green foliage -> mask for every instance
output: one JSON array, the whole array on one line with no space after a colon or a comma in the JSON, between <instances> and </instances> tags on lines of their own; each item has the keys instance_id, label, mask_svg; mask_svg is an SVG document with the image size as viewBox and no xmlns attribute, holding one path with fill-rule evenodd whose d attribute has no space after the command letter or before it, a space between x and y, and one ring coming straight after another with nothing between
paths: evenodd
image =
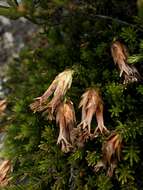
<instances>
[{"instance_id":1,"label":"green foliage","mask_svg":"<svg viewBox=\"0 0 143 190\"><path fill-rule=\"evenodd\" d=\"M86 159L89 167L90 166L94 166L98 163L97 162L99 159L100 158L96 151L90 152L89 150L87 153Z\"/></svg>"},{"instance_id":2,"label":"green foliage","mask_svg":"<svg viewBox=\"0 0 143 190\"><path fill-rule=\"evenodd\" d=\"M110 113L111 111L111 117L115 117L113 116L119 117L120 113L123 112L125 103L124 94L123 95L124 89L123 85L120 85L119 83L119 85L115 83L110 83L110 84L106 86L107 90L106 92L107 94L107 98L109 103L111 107L112 108L109 108Z\"/></svg>"},{"instance_id":3,"label":"green foliage","mask_svg":"<svg viewBox=\"0 0 143 190\"><path fill-rule=\"evenodd\" d=\"M109 177L108 177L103 174L101 176L100 174L97 178L96 182L97 186L97 190L110 190L114 187L113 186Z\"/></svg>"},{"instance_id":4,"label":"green foliage","mask_svg":"<svg viewBox=\"0 0 143 190\"><path fill-rule=\"evenodd\" d=\"M124 28L122 28L121 36L123 40L127 43L130 48L130 52L132 53L135 49L138 43L137 40L137 32L134 28L128 27Z\"/></svg>"},{"instance_id":5,"label":"green foliage","mask_svg":"<svg viewBox=\"0 0 143 190\"><path fill-rule=\"evenodd\" d=\"M141 17L142 19L143 15L143 1L142 0L138 0L137 2L138 8L138 13L139 17Z\"/></svg>"},{"instance_id":6,"label":"green foliage","mask_svg":"<svg viewBox=\"0 0 143 190\"><path fill-rule=\"evenodd\" d=\"M126 165L127 166L123 165L121 167L116 170L117 180L118 178L118 180L121 184L122 185L126 184L131 181L134 181L134 178L132 174L133 174L133 171L129 169L130 168Z\"/></svg>"},{"instance_id":7,"label":"green foliage","mask_svg":"<svg viewBox=\"0 0 143 190\"><path fill-rule=\"evenodd\" d=\"M42 190L95 190L126 189L130 190L143 189L142 171L143 167L142 159L143 131L143 121L142 117L143 109L143 87L142 82L125 85L123 85L123 77L119 78L119 73L111 57L110 47L114 38L119 39L127 45L130 55L129 62L134 63L138 68L141 74L142 70L143 42L142 26L138 26L134 21L133 17L137 16L135 1L110 1L105 0L89 1L75 1L57 0L51 1L43 0L37 1L27 0L23 0L24 12L19 11L16 1L8 1L10 8L4 8L0 9L0 14L6 15L12 18L16 18L24 16L41 27L43 31L31 39L31 45L22 50L19 57L14 60L10 65L8 71L8 79L4 86L10 91L7 98L9 103L8 124L6 124L7 136L5 144L5 156L12 160L13 166L12 178L10 184L6 189L11 190L15 189ZM74 104L78 124L81 119L81 113L78 107L80 98L85 89L91 86L100 87L104 103L104 118L106 127L110 130L114 130L122 135L123 141L121 160L117 165L115 172L111 178L106 175L106 169L103 169L96 173L93 168L102 157L102 144L106 137L101 135L97 138L92 140L88 140L83 148L77 149L70 153L65 154L61 152L60 147L56 144L59 130L58 126L53 122L48 121L38 113L33 114L29 107L35 97L39 96L49 87L55 76L67 68L74 68L75 72L71 89L66 94L70 97ZM92 130L97 126L93 119ZM6 13L11 10L15 10L8 15ZM119 19L124 19L124 22Z\"/></svg>"},{"instance_id":8,"label":"green foliage","mask_svg":"<svg viewBox=\"0 0 143 190\"><path fill-rule=\"evenodd\" d=\"M134 146L129 146L131 147L125 147L127 148L122 151L125 153L124 160L130 161L129 162L131 167L132 167L134 162L138 163L140 158L139 159L139 154L140 152L138 148Z\"/></svg>"}]
</instances>

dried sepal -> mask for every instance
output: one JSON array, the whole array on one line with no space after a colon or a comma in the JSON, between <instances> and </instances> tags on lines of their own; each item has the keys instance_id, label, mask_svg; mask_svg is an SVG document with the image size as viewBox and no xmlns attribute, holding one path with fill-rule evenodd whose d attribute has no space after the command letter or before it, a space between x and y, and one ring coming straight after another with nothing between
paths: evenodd
<instances>
[{"instance_id":1,"label":"dried sepal","mask_svg":"<svg viewBox=\"0 0 143 190\"><path fill-rule=\"evenodd\" d=\"M74 72L73 70L66 70L64 71L58 75L56 77L52 83L42 96L36 98L34 102L31 104L30 105L31 110L33 110L33 112L39 112L44 111L44 113L48 114L48 119L52 120L53 119L53 115L57 107L61 102L61 101L69 88L71 87L72 81L72 76ZM52 96L53 94L53 96L50 102L49 100L49 97Z\"/></svg>"},{"instance_id":2,"label":"dried sepal","mask_svg":"<svg viewBox=\"0 0 143 190\"><path fill-rule=\"evenodd\" d=\"M0 166L0 186L6 186L7 185L9 181L8 176L9 171L10 173L11 167L11 162L8 160L6 160L2 162Z\"/></svg>"},{"instance_id":3,"label":"dried sepal","mask_svg":"<svg viewBox=\"0 0 143 190\"><path fill-rule=\"evenodd\" d=\"M127 61L128 57L128 53L127 49L125 45L118 41L115 41L111 46L111 52L115 65L116 63L120 71L120 78L123 74L124 80L124 84L131 83L129 82L134 82L138 81L141 77L138 71L135 67L136 66L130 65L132 66L128 65Z\"/></svg>"},{"instance_id":4,"label":"dried sepal","mask_svg":"<svg viewBox=\"0 0 143 190\"><path fill-rule=\"evenodd\" d=\"M108 131L104 125L103 112L103 102L100 94L99 89L90 88L83 94L79 105L79 108L82 108L82 120L78 127L81 127L83 129L87 128L90 135L91 131L91 122L94 115L96 115L97 123L98 125L95 131L95 133L99 131L102 133Z\"/></svg>"},{"instance_id":5,"label":"dried sepal","mask_svg":"<svg viewBox=\"0 0 143 190\"><path fill-rule=\"evenodd\" d=\"M109 131L105 126L104 124L103 109L103 103L100 103L98 107L97 106L96 114L97 126L94 132L95 136L100 132L101 134L106 133L106 134L110 132Z\"/></svg>"},{"instance_id":6,"label":"dried sepal","mask_svg":"<svg viewBox=\"0 0 143 190\"><path fill-rule=\"evenodd\" d=\"M60 129L59 136L57 141L58 142L56 143L61 145L61 150L66 153L70 151L72 148L71 135L71 131L72 131L74 127L76 122L75 113L74 109L73 104L70 100L66 100L66 101L60 104L57 109L56 116L56 122L59 126Z\"/></svg>"},{"instance_id":7,"label":"dried sepal","mask_svg":"<svg viewBox=\"0 0 143 190\"><path fill-rule=\"evenodd\" d=\"M101 168L104 167L102 168L107 168L107 174L108 176L112 176L115 168L116 168L118 161L120 161L121 154L122 142L122 138L120 134L113 132L107 139L103 144L102 149L103 157L101 161L99 161L95 167L95 171L97 171Z\"/></svg>"}]
</instances>

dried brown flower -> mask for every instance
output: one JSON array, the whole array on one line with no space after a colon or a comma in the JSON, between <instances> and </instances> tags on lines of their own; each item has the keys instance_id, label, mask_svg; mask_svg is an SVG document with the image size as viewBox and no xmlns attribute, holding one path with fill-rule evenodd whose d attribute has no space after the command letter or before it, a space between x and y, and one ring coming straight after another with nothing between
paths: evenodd
<instances>
[{"instance_id":1,"label":"dried brown flower","mask_svg":"<svg viewBox=\"0 0 143 190\"><path fill-rule=\"evenodd\" d=\"M76 127L78 128L73 128L73 130L71 132L71 141L74 149L75 148L83 148L85 143L90 137L90 135L87 128L83 129L80 127Z\"/></svg>"},{"instance_id":2,"label":"dried brown flower","mask_svg":"<svg viewBox=\"0 0 143 190\"><path fill-rule=\"evenodd\" d=\"M56 77L52 83L46 91L41 97L37 97L33 103L31 105L30 103L30 108L35 112L45 111L45 113L48 113L48 119L53 119L53 115L58 105L60 104L63 97L66 93L67 91L71 86L72 80L72 76L74 72L73 70L66 70L64 71L58 75ZM49 97L52 96L53 94L53 96L50 102L48 100Z\"/></svg>"},{"instance_id":3,"label":"dried brown flower","mask_svg":"<svg viewBox=\"0 0 143 190\"><path fill-rule=\"evenodd\" d=\"M11 162L9 160L5 160L5 162L4 160L0 166L0 186L6 186L8 184L9 180L7 176L11 169Z\"/></svg>"},{"instance_id":4,"label":"dried brown flower","mask_svg":"<svg viewBox=\"0 0 143 190\"><path fill-rule=\"evenodd\" d=\"M82 106L82 120L80 124L78 125L83 129L88 128L89 135L91 132L91 122L94 114L96 114L96 117L98 125L95 131L95 133L99 130L101 133L104 132L108 131L104 125L103 114L103 102L101 98L100 93L98 89L90 88L92 89L88 89L82 96L82 98L80 102L79 107L80 109Z\"/></svg>"},{"instance_id":5,"label":"dried brown flower","mask_svg":"<svg viewBox=\"0 0 143 190\"><path fill-rule=\"evenodd\" d=\"M7 106L7 102L6 99L2 99L4 100L0 100L0 115L3 115L5 110Z\"/></svg>"},{"instance_id":6,"label":"dried brown flower","mask_svg":"<svg viewBox=\"0 0 143 190\"><path fill-rule=\"evenodd\" d=\"M118 67L120 71L120 78L123 74L124 80L124 84L126 84L130 82L134 82L138 81L141 77L139 73L135 67L136 66L131 65L128 65L127 62L128 57L128 53L127 49L125 45L118 41L116 41L112 44L111 49L111 51L113 59L115 64L117 64Z\"/></svg>"},{"instance_id":7,"label":"dried brown flower","mask_svg":"<svg viewBox=\"0 0 143 190\"><path fill-rule=\"evenodd\" d=\"M115 168L116 168L118 161L120 161L120 157L122 144L122 138L120 134L114 132L114 133L111 134L103 145L102 149L103 155L102 161L99 161L95 167L95 171L98 171L101 167L105 168L109 168L107 170L107 174L108 176L112 176Z\"/></svg>"},{"instance_id":8,"label":"dried brown flower","mask_svg":"<svg viewBox=\"0 0 143 190\"><path fill-rule=\"evenodd\" d=\"M66 100L66 101L60 104L57 109L56 118L56 122L59 126L60 130L59 135L57 142L57 144L60 144L61 146L61 150L66 153L70 151L72 148L71 135L71 131L72 131L74 127L76 122L75 113L74 109L73 104L70 100Z\"/></svg>"}]
</instances>

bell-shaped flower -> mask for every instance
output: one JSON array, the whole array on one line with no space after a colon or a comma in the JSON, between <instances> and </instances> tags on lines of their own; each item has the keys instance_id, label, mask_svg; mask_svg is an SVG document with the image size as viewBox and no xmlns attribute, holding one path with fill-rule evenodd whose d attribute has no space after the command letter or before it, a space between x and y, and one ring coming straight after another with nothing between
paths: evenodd
<instances>
[{"instance_id":1,"label":"bell-shaped flower","mask_svg":"<svg viewBox=\"0 0 143 190\"><path fill-rule=\"evenodd\" d=\"M128 53L127 49L125 45L118 41L115 41L111 46L111 52L115 65L116 63L120 71L120 78L123 74L124 80L124 84L126 84L130 82L134 82L138 81L141 77L138 71L135 66L131 65L128 65L127 61L128 57Z\"/></svg>"},{"instance_id":2,"label":"bell-shaped flower","mask_svg":"<svg viewBox=\"0 0 143 190\"><path fill-rule=\"evenodd\" d=\"M45 111L45 113L48 113L48 119L53 119L53 115L57 107L61 102L61 101L69 88L71 87L72 81L72 76L74 72L73 70L66 70L64 71L58 75L56 77L52 83L42 96L36 98L34 102L30 105L30 108L35 112ZM52 96L52 98L49 102L49 97Z\"/></svg>"},{"instance_id":3,"label":"bell-shaped flower","mask_svg":"<svg viewBox=\"0 0 143 190\"><path fill-rule=\"evenodd\" d=\"M66 153L70 151L72 148L71 135L71 131L72 131L74 127L76 122L75 113L74 109L73 104L70 100L66 100L58 106L56 114L56 122L59 126L60 131L59 132L59 138L58 136L57 144L60 144L61 148L62 151Z\"/></svg>"},{"instance_id":4,"label":"bell-shaped flower","mask_svg":"<svg viewBox=\"0 0 143 190\"><path fill-rule=\"evenodd\" d=\"M101 133L105 131L108 131L104 125L103 114L103 103L102 99L100 95L99 89L90 88L82 95L81 100L79 106L79 108L82 108L82 120L79 126L83 129L87 128L90 135L91 131L91 122L94 115L96 115L97 123L98 125L95 131L96 133L99 130Z\"/></svg>"}]
</instances>

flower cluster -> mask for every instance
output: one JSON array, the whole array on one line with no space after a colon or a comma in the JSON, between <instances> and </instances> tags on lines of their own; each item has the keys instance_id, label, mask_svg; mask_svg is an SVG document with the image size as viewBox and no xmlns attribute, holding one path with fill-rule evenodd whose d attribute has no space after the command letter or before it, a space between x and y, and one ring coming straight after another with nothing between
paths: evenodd
<instances>
[{"instance_id":1,"label":"flower cluster","mask_svg":"<svg viewBox=\"0 0 143 190\"><path fill-rule=\"evenodd\" d=\"M35 113L36 112L43 112L44 116L45 114L49 120L56 120L56 123L59 127L59 135L57 140L57 144L60 145L62 151L65 153L76 150L76 148L83 147L86 142L90 139L95 139L99 134L106 135L110 134L107 139L103 144L102 149L103 157L101 161L97 163L95 167L95 171L98 171L102 167L107 169L107 175L112 176L114 170L120 158L121 149L122 145L122 139L121 135L116 132L111 133L104 125L104 118L103 113L104 109L102 97L99 88L90 88L85 91L81 97L81 100L79 104L79 108L81 108L82 112L81 117L81 121L78 125L76 122L75 112L73 104L71 100L64 97L71 86L74 70L69 69L64 71L57 75L49 87L42 96L36 98L34 102L30 106L31 110ZM134 66L130 66L127 62L128 56L127 48L119 41L115 41L111 47L111 51L114 62L118 67L120 71L120 76L124 76L124 84L137 81L140 79L140 74ZM91 128L94 115L96 120L97 125L94 130Z\"/></svg>"},{"instance_id":2,"label":"flower cluster","mask_svg":"<svg viewBox=\"0 0 143 190\"><path fill-rule=\"evenodd\" d=\"M103 102L100 94L100 90L96 88L91 88L86 90L86 92L82 95L80 103L78 108L82 108L82 116L80 124L76 125L75 111L74 110L73 103L69 100L64 100L66 92L71 86L72 82L72 78L74 71L72 70L66 70L56 76L56 77L46 91L42 96L36 98L34 102L30 106L31 110L35 113L36 112L42 112L48 115L48 119L51 120L55 119L57 124L59 127L59 136L57 142L60 145L63 152L67 152L71 151L75 147L82 147L87 140L92 136L97 136L98 132L103 133L108 131L104 125L103 110ZM93 134L91 132L91 123L94 115L96 116L97 126ZM52 96L51 100L48 99Z\"/></svg>"}]
</instances>

